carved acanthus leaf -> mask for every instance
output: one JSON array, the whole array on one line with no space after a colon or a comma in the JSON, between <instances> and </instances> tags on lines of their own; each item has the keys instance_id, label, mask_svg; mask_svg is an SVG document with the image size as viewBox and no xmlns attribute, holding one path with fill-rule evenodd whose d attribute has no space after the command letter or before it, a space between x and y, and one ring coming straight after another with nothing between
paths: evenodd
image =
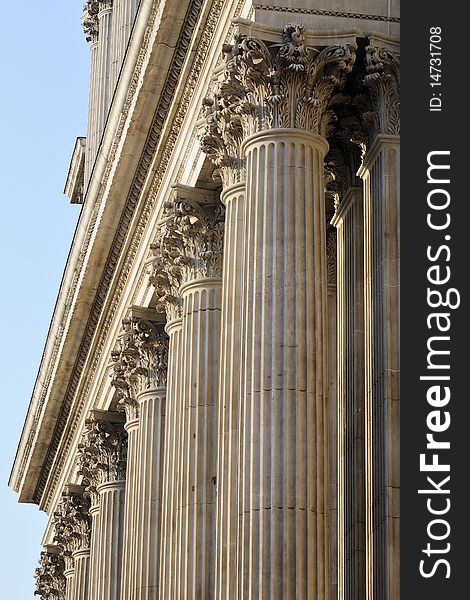
<instances>
[{"instance_id":1,"label":"carved acanthus leaf","mask_svg":"<svg viewBox=\"0 0 470 600\"><path fill-rule=\"evenodd\" d=\"M224 48L225 59L224 79L220 82L213 100L205 103L213 108L206 117L206 134L212 139L216 139L209 157L220 156L222 147L226 149L226 154L233 156L233 145L225 138L223 124L230 119L236 123L237 139L243 139L249 135L273 127L306 129L325 136L331 116L325 108L334 89L344 84L346 76L353 68L357 46L353 43L343 46L333 46L321 49L308 48L305 44L305 29L303 25L295 23L285 26L282 35L282 43L269 45L258 39L244 35L236 36L233 46ZM207 148L211 145L205 139L202 146Z\"/></svg>"},{"instance_id":2,"label":"carved acanthus leaf","mask_svg":"<svg viewBox=\"0 0 470 600\"><path fill-rule=\"evenodd\" d=\"M83 476L83 483L86 487L86 493L91 499L92 504L98 504L97 486L103 483L120 481L126 479L127 453L127 434L122 424L96 418L92 416L86 420L82 443L78 447L78 458L79 474Z\"/></svg>"},{"instance_id":3,"label":"carved acanthus leaf","mask_svg":"<svg viewBox=\"0 0 470 600\"><path fill-rule=\"evenodd\" d=\"M366 74L363 83L370 88L374 112L376 116L375 129L375 134L400 135L400 80L399 76L400 62L399 56L383 48L368 46L366 50Z\"/></svg>"},{"instance_id":4,"label":"carved acanthus leaf","mask_svg":"<svg viewBox=\"0 0 470 600\"><path fill-rule=\"evenodd\" d=\"M66 580L64 574L65 566L64 559L60 554L58 548L48 546L40 555L38 568L36 568L35 574L36 588L34 594L39 596L44 600L61 600L65 598L66 584Z\"/></svg>"},{"instance_id":5,"label":"carved acanthus leaf","mask_svg":"<svg viewBox=\"0 0 470 600\"><path fill-rule=\"evenodd\" d=\"M123 320L123 331L119 337L112 353L112 385L118 389L119 404L125 409L128 422L138 417L138 408L137 395L149 389L166 387L167 381L168 346L168 337L164 330L164 325L135 317Z\"/></svg>"},{"instance_id":6,"label":"carved acanthus leaf","mask_svg":"<svg viewBox=\"0 0 470 600\"><path fill-rule=\"evenodd\" d=\"M100 4L98 1L88 0L84 6L84 12L81 20L83 29L86 36L86 40L93 42L98 39L99 28L98 17L98 13L100 9Z\"/></svg>"},{"instance_id":7,"label":"carved acanthus leaf","mask_svg":"<svg viewBox=\"0 0 470 600\"><path fill-rule=\"evenodd\" d=\"M89 514L90 500L81 493L73 492L64 492L57 511L53 514L54 537L53 539L65 561L65 568L69 569L73 567L73 562L72 553L78 550L82 550L90 547L91 522L91 518Z\"/></svg>"},{"instance_id":8,"label":"carved acanthus leaf","mask_svg":"<svg viewBox=\"0 0 470 600\"><path fill-rule=\"evenodd\" d=\"M327 273L327 281L328 285L336 285L337 281L337 232L335 227L331 226L327 226L326 245Z\"/></svg>"},{"instance_id":9,"label":"carved acanthus leaf","mask_svg":"<svg viewBox=\"0 0 470 600\"><path fill-rule=\"evenodd\" d=\"M176 254L173 258L175 264L180 270L182 284L193 280L210 277L221 277L222 271L225 208L219 199L215 204L199 202L193 199L180 198L177 191L165 206L165 227L172 232L173 247Z\"/></svg>"}]
</instances>

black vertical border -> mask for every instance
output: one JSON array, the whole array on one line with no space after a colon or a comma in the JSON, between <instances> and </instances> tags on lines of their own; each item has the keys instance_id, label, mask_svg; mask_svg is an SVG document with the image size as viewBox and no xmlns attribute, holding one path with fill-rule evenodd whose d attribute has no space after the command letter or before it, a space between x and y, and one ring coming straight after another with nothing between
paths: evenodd
<instances>
[{"instance_id":1,"label":"black vertical border","mask_svg":"<svg viewBox=\"0 0 470 600\"><path fill-rule=\"evenodd\" d=\"M401 2L401 322L401 598L405 600L417 598L454 600L467 597L470 572L470 398L467 379L470 374L470 351L467 339L470 335L469 311L470 247L470 142L467 109L470 98L464 90L469 80L467 49L470 34L469 3L429 0L425 2ZM426 257L427 247L437 248L445 243L451 250L450 262L438 261L442 267L450 266L451 278L446 287L458 288L461 303L458 309L437 309L450 313L451 327L448 333L450 353L450 375L451 400L445 409L451 413L450 429L435 438L450 441L451 450L439 452L441 462L450 461L450 495L418 495L418 489L426 488L426 474L419 471L419 455L426 451L427 415L433 409L426 401L426 391L430 384L418 378L427 373L427 341L432 332L427 327L426 318L433 310L427 306L427 269L432 265ZM428 151L450 150L450 186L445 186L451 195L450 213L451 223L447 231L432 231L427 225L427 194L431 188L426 176ZM440 541L429 540L427 526L434 517L427 511L427 497L435 498L434 508L444 507L446 496L452 501L449 512L441 517L449 522L451 529L448 539ZM430 29L439 26L442 32L442 73L440 89L430 87ZM439 557L449 561L451 578L446 578L447 566L441 563L432 577L424 578L419 571L420 561L426 559L426 569L429 573ZM442 112L431 112L428 105L434 91L442 95ZM430 541L432 549L444 549L449 542L450 552L428 556L422 552ZM441 482L447 474L435 472L435 482ZM438 534L445 531L437 525L433 531Z\"/></svg>"}]
</instances>

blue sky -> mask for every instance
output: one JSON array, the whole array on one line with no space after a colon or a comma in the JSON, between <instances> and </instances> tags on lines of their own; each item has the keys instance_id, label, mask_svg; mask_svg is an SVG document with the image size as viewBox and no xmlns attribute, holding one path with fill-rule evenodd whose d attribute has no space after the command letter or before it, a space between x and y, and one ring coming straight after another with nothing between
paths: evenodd
<instances>
[{"instance_id":1,"label":"blue sky","mask_svg":"<svg viewBox=\"0 0 470 600\"><path fill-rule=\"evenodd\" d=\"M49 0L45 2L5 2L2 7L3 26L2 39L2 93L0 97L0 119L2 142L0 146L1 201L0 270L0 310L3 333L0 348L1 406L0 509L2 543L0 547L0 586L2 598L14 600L33 600L35 570L46 518L35 505L18 505L16 494L7 487L7 481L37 372L58 289L80 208L70 204L62 192L76 136L85 135L89 69L89 51L80 24L83 0Z\"/></svg>"}]
</instances>

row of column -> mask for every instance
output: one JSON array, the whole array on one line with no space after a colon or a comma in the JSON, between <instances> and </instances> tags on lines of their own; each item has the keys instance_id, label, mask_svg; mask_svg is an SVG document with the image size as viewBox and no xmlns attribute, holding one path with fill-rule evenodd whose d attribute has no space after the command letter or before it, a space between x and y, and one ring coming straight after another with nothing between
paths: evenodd
<instances>
[{"instance_id":1,"label":"row of column","mask_svg":"<svg viewBox=\"0 0 470 600\"><path fill-rule=\"evenodd\" d=\"M363 140L361 162L351 159L353 143L345 148L342 134L340 161L332 155L333 168L340 183L336 211L333 222L337 229L338 313L338 599L374 598L399 599L399 253L399 70L398 57L389 51L369 46L366 50L366 65L364 83L370 94L370 108L376 116L368 131L350 133L350 139Z\"/></svg>"},{"instance_id":2,"label":"row of column","mask_svg":"<svg viewBox=\"0 0 470 600\"><path fill-rule=\"evenodd\" d=\"M89 181L106 122L110 106L127 46L138 6L139 0L89 0L85 3L82 21L84 31L90 44L91 59L87 133L85 156L85 188Z\"/></svg>"},{"instance_id":3,"label":"row of column","mask_svg":"<svg viewBox=\"0 0 470 600\"><path fill-rule=\"evenodd\" d=\"M398 598L398 460L397 427L398 139L394 133L397 73L393 55L367 48L365 85L370 88L370 105L378 116L367 142L360 172L363 191L353 173L339 198L333 223L337 228L337 368L331 368L334 302L329 303L324 164L335 114L329 107L332 95L341 88L356 62L355 43L313 51L305 46L302 25L288 25L283 32L283 43L269 48L259 39L238 34L232 47L224 47L226 63L213 97L205 101L200 144L222 177L223 193L177 185L166 202L154 245L150 279L156 290L156 309L132 308L113 352L113 381L122 413L91 414L80 451L81 470L90 502L91 528L88 599L97 600L125 599L194 600L216 598L222 600L296 598L320 600L336 597L336 568L338 598ZM77 575L61 553L68 590L73 590ZM337 394L337 429L332 422L332 397ZM160 322L157 313L165 313L166 325Z\"/></svg>"}]
</instances>

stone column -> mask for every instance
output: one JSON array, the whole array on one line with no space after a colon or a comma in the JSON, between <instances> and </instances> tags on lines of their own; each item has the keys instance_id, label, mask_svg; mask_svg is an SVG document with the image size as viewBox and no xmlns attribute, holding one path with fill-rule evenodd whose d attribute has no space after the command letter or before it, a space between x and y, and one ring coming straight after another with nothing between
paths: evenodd
<instances>
[{"instance_id":1,"label":"stone column","mask_svg":"<svg viewBox=\"0 0 470 600\"><path fill-rule=\"evenodd\" d=\"M399 596L399 173L399 61L397 56L387 50L368 46L366 50L367 66L366 84L370 89L373 108L377 117L373 134L360 171L364 184L364 243L365 361L366 528L366 597L378 600L397 600Z\"/></svg>"},{"instance_id":2,"label":"stone column","mask_svg":"<svg viewBox=\"0 0 470 600\"><path fill-rule=\"evenodd\" d=\"M338 430L337 425L337 362L336 358L337 346L337 243L336 230L329 223L330 218L327 218L326 237L327 283L327 302L328 374L327 412L328 424L329 486L329 539L330 553L329 557L330 573L329 581L331 598L337 599L337 546L337 490L338 484L337 451Z\"/></svg>"},{"instance_id":3,"label":"stone column","mask_svg":"<svg viewBox=\"0 0 470 600\"><path fill-rule=\"evenodd\" d=\"M222 330L220 354L220 366L218 412L218 441L216 548L215 583L215 597L223 600L236 599L237 571L238 496L239 437L240 433L240 381L242 332L241 327L242 272L243 264L243 224L245 193L245 185L238 183L225 189L220 199L226 205L224 243L224 260L221 309L221 324Z\"/></svg>"},{"instance_id":4,"label":"stone column","mask_svg":"<svg viewBox=\"0 0 470 600\"><path fill-rule=\"evenodd\" d=\"M270 48L257 38L237 34L233 47L224 47L227 62L214 119L228 112L239 116L244 142L241 154L246 156L246 195L245 199L242 318L241 405L238 488L240 499L238 533L239 554L237 573L239 597L260 599L293 598L329 598L328 459L326 301L327 289L323 160L328 147L324 137L328 124L327 103L335 86L340 85L353 64L355 47L335 47L315 52L305 46L303 27L289 24L282 33L282 43Z\"/></svg>"},{"instance_id":5,"label":"stone column","mask_svg":"<svg viewBox=\"0 0 470 600\"><path fill-rule=\"evenodd\" d=\"M153 259L150 271L150 281L154 285L157 297L156 310L166 314L167 323L165 329L168 336L168 352L167 389L165 415L165 442L163 452L162 487L161 498L162 503L159 568L159 599L166 600L176 598L175 593L177 582L175 575L176 541L176 484L178 480L180 464L179 457L181 449L180 436L181 414L181 363L182 333L182 306L179 291L181 281L180 276L180 268L174 264L175 242L171 228L167 228L164 220L161 224L156 241L151 247Z\"/></svg>"},{"instance_id":6,"label":"stone column","mask_svg":"<svg viewBox=\"0 0 470 600\"><path fill-rule=\"evenodd\" d=\"M323 159L327 149L326 141L317 134L297 129L274 129L254 135L246 141L247 171L245 258L243 312L243 334L246 340L242 389L243 451L240 481L242 521L240 535L242 550L240 570L242 595L247 597L272 598L295 597L328 598L328 472L326 395L327 390L326 285L325 222L323 187Z\"/></svg>"},{"instance_id":7,"label":"stone column","mask_svg":"<svg viewBox=\"0 0 470 600\"><path fill-rule=\"evenodd\" d=\"M54 514L54 542L64 560L66 584L66 600L87 600L88 568L90 542L91 520L89 513L90 503L89 499L83 496L84 487L71 484L67 485L57 510Z\"/></svg>"},{"instance_id":8,"label":"stone column","mask_svg":"<svg viewBox=\"0 0 470 600\"><path fill-rule=\"evenodd\" d=\"M83 550L78 550L73 553L74 565L75 565L74 597L75 600L89 600L89 588L90 566L90 549L88 548Z\"/></svg>"},{"instance_id":9,"label":"stone column","mask_svg":"<svg viewBox=\"0 0 470 600\"><path fill-rule=\"evenodd\" d=\"M241 310L243 261L245 193L245 163L240 151L243 140L243 129L240 116L232 111L219 111L220 88L224 85L224 76L212 97L204 100L205 115L200 123L199 140L203 150L214 165L224 185L220 200L226 207L225 216L221 310L221 330L219 388L217 426L217 484L216 517L215 580L215 597L221 600L229 600L237 597L238 548L237 543L239 511L238 484L240 430L240 382L242 339L241 330Z\"/></svg>"},{"instance_id":10,"label":"stone column","mask_svg":"<svg viewBox=\"0 0 470 600\"><path fill-rule=\"evenodd\" d=\"M111 48L111 62L110 89L113 91L116 85L123 60L129 40L138 4L138 0L114 0L113 9L113 24Z\"/></svg>"},{"instance_id":11,"label":"stone column","mask_svg":"<svg viewBox=\"0 0 470 600\"><path fill-rule=\"evenodd\" d=\"M113 354L115 360L113 384L120 390L121 401L127 408L127 413L133 407L132 418L137 407L138 421L135 430L138 434L136 441L128 444L128 486L131 464L134 472L126 501L125 539L128 546L125 556L128 560L123 563L123 581L121 598L153 600L157 598L159 577L159 563L163 446L168 352L168 338L164 331L164 324L155 322L156 310L132 307L130 317L124 321L124 332Z\"/></svg>"},{"instance_id":12,"label":"stone column","mask_svg":"<svg viewBox=\"0 0 470 600\"><path fill-rule=\"evenodd\" d=\"M80 471L87 486L87 492L93 496L91 513L93 532L90 556L91 565L90 600L119 600L121 575L124 510L124 498L127 446L127 434L123 428L124 416L120 413L93 410L86 424L83 443L79 447L79 457Z\"/></svg>"},{"instance_id":13,"label":"stone column","mask_svg":"<svg viewBox=\"0 0 470 600\"><path fill-rule=\"evenodd\" d=\"M111 44L113 9L113 0L99 0L98 24L99 30L99 35L97 53L98 69L96 103L96 127L97 135L95 145L95 158L98 151L106 122L110 105L114 90L111 86Z\"/></svg>"},{"instance_id":14,"label":"stone column","mask_svg":"<svg viewBox=\"0 0 470 600\"><path fill-rule=\"evenodd\" d=\"M362 187L351 187L343 194L332 223L337 227L338 257L338 431L338 496L339 500L338 531L339 552L338 557L338 600L352 600L365 597L365 497L364 394L364 264L363 205Z\"/></svg>"},{"instance_id":15,"label":"stone column","mask_svg":"<svg viewBox=\"0 0 470 600\"><path fill-rule=\"evenodd\" d=\"M86 190L89 181L96 153L96 96L98 85L98 62L97 58L98 40L99 29L98 28L98 17L99 3L96 1L88 0L84 7L84 13L82 19L82 23L86 38L90 43L90 78L89 93L87 134L85 152L84 183L84 194Z\"/></svg>"},{"instance_id":16,"label":"stone column","mask_svg":"<svg viewBox=\"0 0 470 600\"><path fill-rule=\"evenodd\" d=\"M139 354L130 319L123 319L123 330L119 336L114 349L111 354L112 366L112 385L117 389L118 407L125 412L126 420L124 427L127 433L127 459L124 520L123 527L123 547L121 585L121 600L127 600L132 598L133 589L133 579L135 575L136 533L136 512L139 496L139 480L140 476L139 453L139 409L132 378L139 363Z\"/></svg>"},{"instance_id":17,"label":"stone column","mask_svg":"<svg viewBox=\"0 0 470 600\"><path fill-rule=\"evenodd\" d=\"M174 261L181 266L181 295L183 303L182 327L181 392L183 400L180 409L180 445L176 524L177 548L174 577L176 581L175 599L214 598L215 510L217 462L216 444L217 408L219 365L221 282L224 217L224 208L213 191L177 186L172 201L166 205L166 227L172 231L179 257Z\"/></svg>"},{"instance_id":18,"label":"stone column","mask_svg":"<svg viewBox=\"0 0 470 600\"><path fill-rule=\"evenodd\" d=\"M34 595L40 596L42 600L57 600L65 598L66 590L65 565L63 557L60 554L59 548L52 545L48 545L44 547L44 551L40 553L39 566L35 572L36 589Z\"/></svg>"}]
</instances>

